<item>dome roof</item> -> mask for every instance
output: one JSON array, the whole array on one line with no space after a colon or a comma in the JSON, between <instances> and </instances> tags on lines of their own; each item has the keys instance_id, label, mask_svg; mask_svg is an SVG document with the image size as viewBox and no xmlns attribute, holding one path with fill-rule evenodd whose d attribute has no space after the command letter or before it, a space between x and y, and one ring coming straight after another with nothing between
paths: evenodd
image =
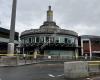
<instances>
[{"instance_id":1,"label":"dome roof","mask_svg":"<svg viewBox=\"0 0 100 80\"><path fill-rule=\"evenodd\" d=\"M60 27L56 25L56 23L52 21L53 22L49 22L47 21L45 22L44 23L44 24L40 26L40 29L44 29L49 28L50 29L51 28L55 29L59 29Z\"/></svg>"}]
</instances>

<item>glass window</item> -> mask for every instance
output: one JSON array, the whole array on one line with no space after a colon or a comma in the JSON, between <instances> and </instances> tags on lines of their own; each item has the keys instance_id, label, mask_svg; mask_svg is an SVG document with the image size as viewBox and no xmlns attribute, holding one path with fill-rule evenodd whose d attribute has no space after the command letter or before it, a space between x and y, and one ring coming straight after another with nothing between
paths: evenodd
<instances>
[{"instance_id":1,"label":"glass window","mask_svg":"<svg viewBox=\"0 0 100 80\"><path fill-rule=\"evenodd\" d=\"M22 41L23 45L24 43L24 38Z\"/></svg>"},{"instance_id":2,"label":"glass window","mask_svg":"<svg viewBox=\"0 0 100 80\"><path fill-rule=\"evenodd\" d=\"M50 43L54 43L54 37L50 37Z\"/></svg>"},{"instance_id":3,"label":"glass window","mask_svg":"<svg viewBox=\"0 0 100 80\"><path fill-rule=\"evenodd\" d=\"M40 43L43 43L44 41L44 37L40 37Z\"/></svg>"},{"instance_id":4,"label":"glass window","mask_svg":"<svg viewBox=\"0 0 100 80\"><path fill-rule=\"evenodd\" d=\"M65 39L65 43L68 43L68 39L66 37Z\"/></svg>"},{"instance_id":5,"label":"glass window","mask_svg":"<svg viewBox=\"0 0 100 80\"><path fill-rule=\"evenodd\" d=\"M25 45L26 43L26 39L24 39Z\"/></svg>"},{"instance_id":6,"label":"glass window","mask_svg":"<svg viewBox=\"0 0 100 80\"><path fill-rule=\"evenodd\" d=\"M35 37L32 37L32 42L35 43Z\"/></svg>"},{"instance_id":7,"label":"glass window","mask_svg":"<svg viewBox=\"0 0 100 80\"><path fill-rule=\"evenodd\" d=\"M72 44L74 42L74 38L70 38Z\"/></svg>"},{"instance_id":8,"label":"glass window","mask_svg":"<svg viewBox=\"0 0 100 80\"><path fill-rule=\"evenodd\" d=\"M46 37L46 42L49 42L49 37Z\"/></svg>"},{"instance_id":9,"label":"glass window","mask_svg":"<svg viewBox=\"0 0 100 80\"><path fill-rule=\"evenodd\" d=\"M29 39L29 43L31 43L32 42L30 37Z\"/></svg>"},{"instance_id":10,"label":"glass window","mask_svg":"<svg viewBox=\"0 0 100 80\"><path fill-rule=\"evenodd\" d=\"M60 37L60 43L64 43L65 41L64 42L64 37Z\"/></svg>"},{"instance_id":11,"label":"glass window","mask_svg":"<svg viewBox=\"0 0 100 80\"><path fill-rule=\"evenodd\" d=\"M23 39L23 43L25 44L25 39Z\"/></svg>"},{"instance_id":12,"label":"glass window","mask_svg":"<svg viewBox=\"0 0 100 80\"><path fill-rule=\"evenodd\" d=\"M38 44L39 40L39 37L36 37L36 41Z\"/></svg>"},{"instance_id":13,"label":"glass window","mask_svg":"<svg viewBox=\"0 0 100 80\"><path fill-rule=\"evenodd\" d=\"M59 37L55 37L55 43L59 43Z\"/></svg>"},{"instance_id":14,"label":"glass window","mask_svg":"<svg viewBox=\"0 0 100 80\"><path fill-rule=\"evenodd\" d=\"M89 43L89 41L83 41L83 43Z\"/></svg>"},{"instance_id":15,"label":"glass window","mask_svg":"<svg viewBox=\"0 0 100 80\"><path fill-rule=\"evenodd\" d=\"M100 44L100 41L98 40L93 42L96 44Z\"/></svg>"},{"instance_id":16,"label":"glass window","mask_svg":"<svg viewBox=\"0 0 100 80\"><path fill-rule=\"evenodd\" d=\"M28 39L26 37L25 42L26 43L28 43Z\"/></svg>"},{"instance_id":17,"label":"glass window","mask_svg":"<svg viewBox=\"0 0 100 80\"><path fill-rule=\"evenodd\" d=\"M67 42L69 43L67 44L71 44L71 40L69 38Z\"/></svg>"}]
</instances>

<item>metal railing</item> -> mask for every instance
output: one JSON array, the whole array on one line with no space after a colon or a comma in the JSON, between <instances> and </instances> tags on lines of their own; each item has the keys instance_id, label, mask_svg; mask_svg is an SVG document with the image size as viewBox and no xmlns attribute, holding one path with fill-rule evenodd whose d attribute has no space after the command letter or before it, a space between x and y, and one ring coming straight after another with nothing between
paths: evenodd
<instances>
[{"instance_id":1,"label":"metal railing","mask_svg":"<svg viewBox=\"0 0 100 80\"><path fill-rule=\"evenodd\" d=\"M5 63L5 59L4 61L3 57L13 57L11 56L15 57L10 60L13 61L13 59L16 60L18 66L19 65L30 64L34 63L47 62L51 62L49 61L55 62L59 62L57 61L62 62L75 60L77 59L73 59L76 57L64 56L50 55L36 55L38 56L31 55L25 54L27 55L23 54L13 54L15 55L7 54L0 54L0 64L4 64ZM7 60L6 62L8 62ZM15 58L16 58L17 59L15 59Z\"/></svg>"},{"instance_id":2,"label":"metal railing","mask_svg":"<svg viewBox=\"0 0 100 80\"><path fill-rule=\"evenodd\" d=\"M85 58L84 56L79 56L76 58L75 56L71 56L59 55L37 55L35 58L34 55L30 55L26 54L27 55L21 54L14 54L13 56L15 56L17 61L17 62L21 62L22 61L26 63L29 62L34 63L32 62L37 62L50 61L64 61L62 62L67 61L99 61L100 59L100 57L94 57L90 59L90 57ZM2 57L6 56L10 57L9 56L8 54L0 54L0 62L2 62ZM9 55L12 56L11 54Z\"/></svg>"}]
</instances>

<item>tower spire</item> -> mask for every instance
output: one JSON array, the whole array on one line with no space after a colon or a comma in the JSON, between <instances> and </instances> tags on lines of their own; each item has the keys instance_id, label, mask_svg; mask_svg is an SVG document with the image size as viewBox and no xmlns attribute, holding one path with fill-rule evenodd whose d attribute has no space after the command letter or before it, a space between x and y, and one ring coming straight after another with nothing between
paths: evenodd
<instances>
[{"instance_id":1,"label":"tower spire","mask_svg":"<svg viewBox=\"0 0 100 80\"><path fill-rule=\"evenodd\" d=\"M53 20L53 11L51 10L51 6L48 7L47 16L47 20L48 22L52 22Z\"/></svg>"},{"instance_id":2,"label":"tower spire","mask_svg":"<svg viewBox=\"0 0 100 80\"><path fill-rule=\"evenodd\" d=\"M51 11L51 6L49 6L49 11Z\"/></svg>"}]
</instances>

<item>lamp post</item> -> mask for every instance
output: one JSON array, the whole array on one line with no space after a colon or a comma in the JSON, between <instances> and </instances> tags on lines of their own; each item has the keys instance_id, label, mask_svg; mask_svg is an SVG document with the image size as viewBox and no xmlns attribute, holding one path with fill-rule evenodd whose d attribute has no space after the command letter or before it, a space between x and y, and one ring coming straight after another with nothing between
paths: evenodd
<instances>
[{"instance_id":1,"label":"lamp post","mask_svg":"<svg viewBox=\"0 0 100 80\"><path fill-rule=\"evenodd\" d=\"M15 26L16 16L16 12L17 0L13 0L12 6L12 10L11 21L10 30L10 34L9 39L10 37L8 45L8 53L9 55L13 55L14 53L14 43L15 31Z\"/></svg>"}]
</instances>

